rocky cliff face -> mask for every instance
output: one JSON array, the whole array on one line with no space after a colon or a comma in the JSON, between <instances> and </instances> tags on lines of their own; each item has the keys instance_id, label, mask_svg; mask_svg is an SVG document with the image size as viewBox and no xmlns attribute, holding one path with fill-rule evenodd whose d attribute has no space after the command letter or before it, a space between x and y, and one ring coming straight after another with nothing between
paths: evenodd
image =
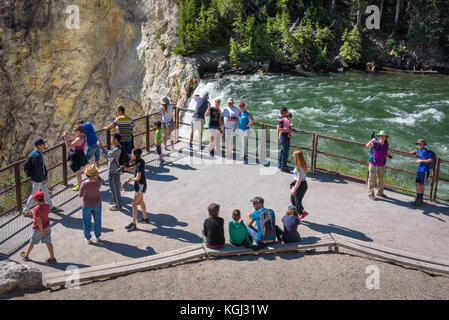
<instances>
[{"instance_id":1,"label":"rocky cliff face","mask_svg":"<svg viewBox=\"0 0 449 320\"><path fill-rule=\"evenodd\" d=\"M1 0L0 5L0 122L0 165L19 159L32 149L32 142L35 136L48 137L50 146L59 143L63 131L71 129L77 119L89 119L98 129L113 119L115 108L122 103L131 117L138 117L155 109L161 97L167 95L184 103L190 93L198 83L200 78L196 63L191 59L172 55L171 51L177 43L178 8L173 0L91 0L87 1L59 0ZM69 6L76 4L79 8L79 29L68 29L66 23L73 13L66 11Z\"/></svg>"}]
</instances>

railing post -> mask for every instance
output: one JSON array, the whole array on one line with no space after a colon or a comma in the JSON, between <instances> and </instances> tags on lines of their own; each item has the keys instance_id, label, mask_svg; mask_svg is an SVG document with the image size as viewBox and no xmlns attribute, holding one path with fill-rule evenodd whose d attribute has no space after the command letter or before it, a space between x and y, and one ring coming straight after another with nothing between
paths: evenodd
<instances>
[{"instance_id":1,"label":"railing post","mask_svg":"<svg viewBox=\"0 0 449 320\"><path fill-rule=\"evenodd\" d=\"M145 119L146 133L146 151L149 152L150 150L150 120L149 115L146 115Z\"/></svg>"},{"instance_id":2,"label":"railing post","mask_svg":"<svg viewBox=\"0 0 449 320\"><path fill-rule=\"evenodd\" d=\"M439 179L440 171L440 166L441 160L442 159L438 158L436 167L434 167L434 175L435 181L434 186L433 197L431 197L431 201L433 201L435 202L437 198L437 191Z\"/></svg>"},{"instance_id":3,"label":"railing post","mask_svg":"<svg viewBox=\"0 0 449 320\"><path fill-rule=\"evenodd\" d=\"M180 112L179 108L176 107L175 110L175 142L178 143L179 141L179 134Z\"/></svg>"},{"instance_id":4,"label":"railing post","mask_svg":"<svg viewBox=\"0 0 449 320\"><path fill-rule=\"evenodd\" d=\"M107 129L106 132L106 142L107 150L110 150L111 148L111 133L110 129Z\"/></svg>"},{"instance_id":5,"label":"railing post","mask_svg":"<svg viewBox=\"0 0 449 320\"><path fill-rule=\"evenodd\" d=\"M315 137L314 154L313 171L315 171L317 167L316 166L317 161L318 145L319 136L316 134L315 133Z\"/></svg>"},{"instance_id":6,"label":"railing post","mask_svg":"<svg viewBox=\"0 0 449 320\"><path fill-rule=\"evenodd\" d=\"M20 162L17 162L14 166L15 185L16 197L17 211L21 211L22 207L21 188L20 166Z\"/></svg>"},{"instance_id":7,"label":"railing post","mask_svg":"<svg viewBox=\"0 0 449 320\"><path fill-rule=\"evenodd\" d=\"M68 184L68 177L67 158L67 152L65 143L63 144L62 145L62 167L63 183L66 187Z\"/></svg>"},{"instance_id":8,"label":"railing post","mask_svg":"<svg viewBox=\"0 0 449 320\"><path fill-rule=\"evenodd\" d=\"M311 162L310 167L311 165L311 171L314 172L315 172L314 164L315 150L316 134L313 134L312 137L312 145L311 158Z\"/></svg>"}]
</instances>

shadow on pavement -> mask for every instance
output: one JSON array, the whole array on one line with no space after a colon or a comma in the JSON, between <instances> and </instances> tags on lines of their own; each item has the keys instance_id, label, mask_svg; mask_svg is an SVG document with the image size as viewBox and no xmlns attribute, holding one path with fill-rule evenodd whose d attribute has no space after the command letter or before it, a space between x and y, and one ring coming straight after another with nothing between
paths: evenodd
<instances>
[{"instance_id":1,"label":"shadow on pavement","mask_svg":"<svg viewBox=\"0 0 449 320\"><path fill-rule=\"evenodd\" d=\"M301 224L305 226L314 231L325 234L333 233L344 236L356 239L363 241L372 242L373 240L365 235L364 233L351 229L339 226L333 224L325 225L307 221L302 221Z\"/></svg>"}]
</instances>

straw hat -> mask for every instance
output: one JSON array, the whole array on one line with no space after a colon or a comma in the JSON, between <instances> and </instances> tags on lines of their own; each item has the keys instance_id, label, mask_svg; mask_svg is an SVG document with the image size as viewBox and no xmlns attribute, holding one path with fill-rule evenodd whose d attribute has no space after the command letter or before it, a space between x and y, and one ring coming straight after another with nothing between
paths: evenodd
<instances>
[{"instance_id":1,"label":"straw hat","mask_svg":"<svg viewBox=\"0 0 449 320\"><path fill-rule=\"evenodd\" d=\"M85 167L84 172L87 175L85 176L91 177L96 176L98 173L98 169L95 164L90 164Z\"/></svg>"},{"instance_id":2,"label":"straw hat","mask_svg":"<svg viewBox=\"0 0 449 320\"><path fill-rule=\"evenodd\" d=\"M424 139L420 139L416 141L416 144L420 144L427 145L426 141Z\"/></svg>"},{"instance_id":3,"label":"straw hat","mask_svg":"<svg viewBox=\"0 0 449 320\"><path fill-rule=\"evenodd\" d=\"M376 135L379 136L386 136L388 139L388 134L383 130L382 130Z\"/></svg>"}]
</instances>

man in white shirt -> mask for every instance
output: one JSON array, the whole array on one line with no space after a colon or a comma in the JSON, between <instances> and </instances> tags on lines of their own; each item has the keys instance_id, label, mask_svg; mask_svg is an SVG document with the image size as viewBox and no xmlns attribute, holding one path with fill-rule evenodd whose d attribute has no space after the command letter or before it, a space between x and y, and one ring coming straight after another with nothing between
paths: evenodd
<instances>
[{"instance_id":1,"label":"man in white shirt","mask_svg":"<svg viewBox=\"0 0 449 320\"><path fill-rule=\"evenodd\" d=\"M237 130L239 112L238 108L234 107L234 100L231 98L229 98L227 107L223 111L224 125L225 135L225 139L226 157L232 157L233 151L233 144L236 128Z\"/></svg>"}]
</instances>

